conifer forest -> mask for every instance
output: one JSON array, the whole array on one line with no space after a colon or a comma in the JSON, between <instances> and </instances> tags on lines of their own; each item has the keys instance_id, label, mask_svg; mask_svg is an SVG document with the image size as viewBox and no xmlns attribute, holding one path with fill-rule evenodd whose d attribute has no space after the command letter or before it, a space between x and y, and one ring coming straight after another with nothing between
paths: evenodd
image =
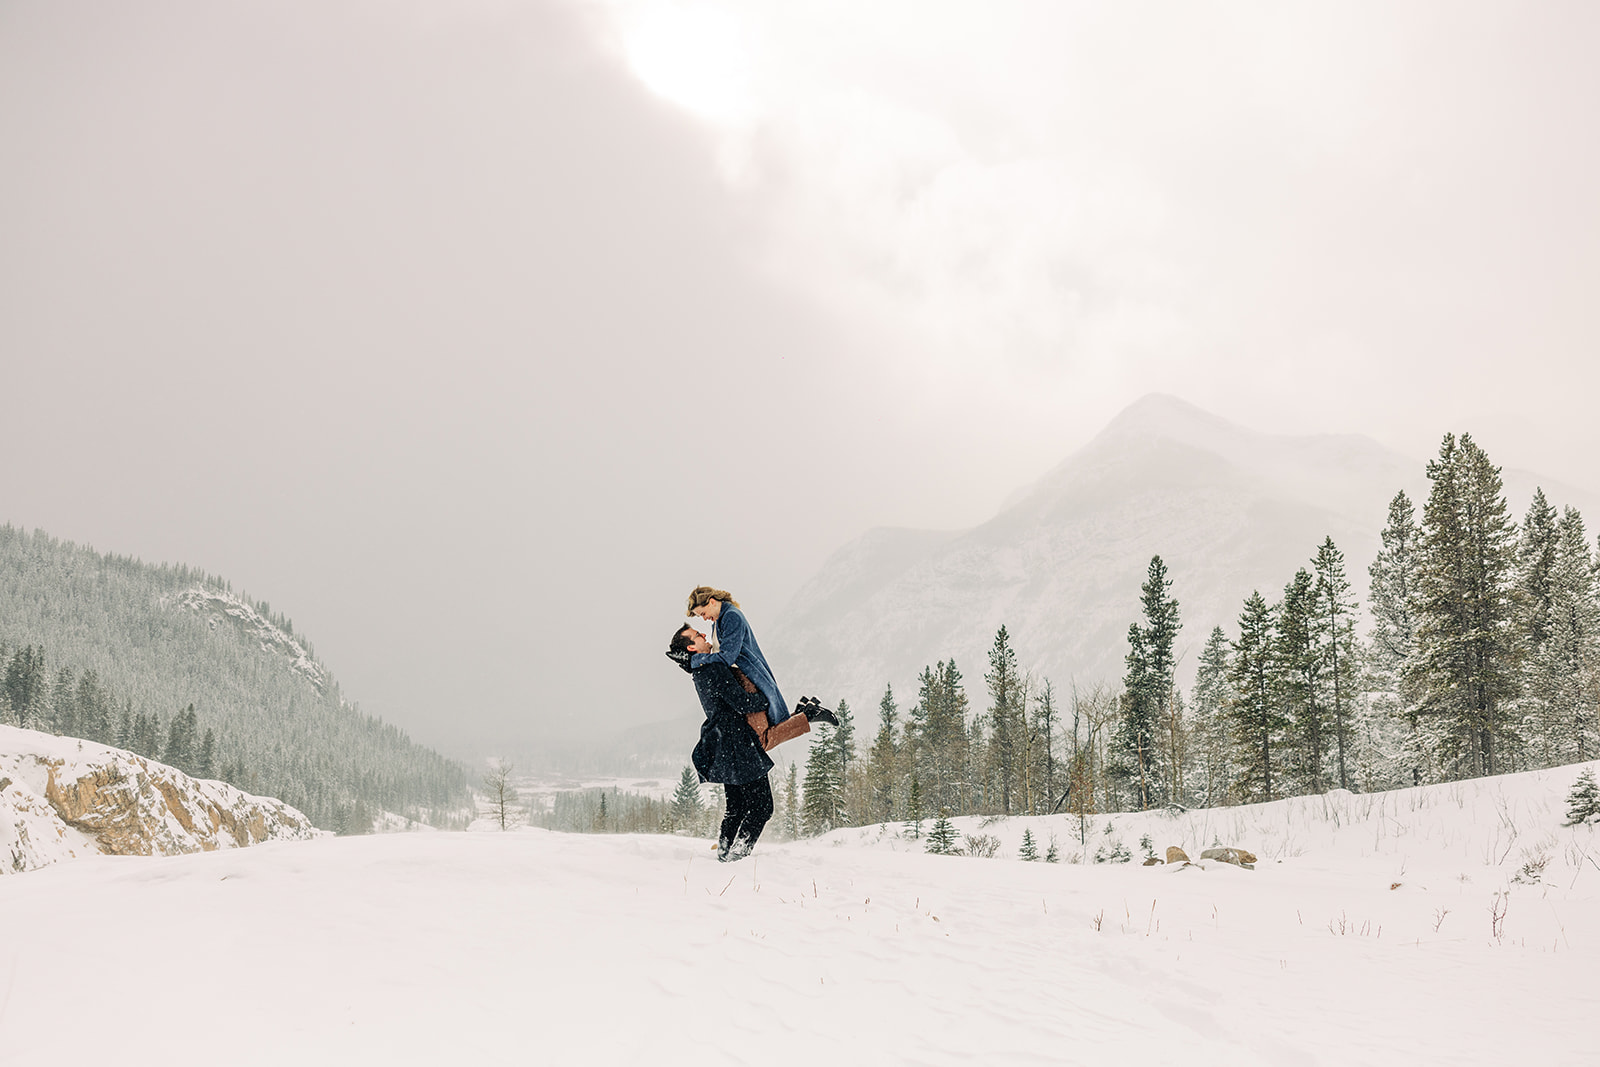
<instances>
[{"instance_id":1,"label":"conifer forest","mask_svg":"<svg viewBox=\"0 0 1600 1067\"><path fill-rule=\"evenodd\" d=\"M0 527L0 722L119 746L201 778L219 778L251 793L274 796L305 813L319 827L345 833L367 832L381 810L438 823L456 815L467 802L466 769L409 739L404 732L345 703L338 686L287 618L234 592L226 582L189 568L149 565L7 526Z\"/></svg>"}]
</instances>

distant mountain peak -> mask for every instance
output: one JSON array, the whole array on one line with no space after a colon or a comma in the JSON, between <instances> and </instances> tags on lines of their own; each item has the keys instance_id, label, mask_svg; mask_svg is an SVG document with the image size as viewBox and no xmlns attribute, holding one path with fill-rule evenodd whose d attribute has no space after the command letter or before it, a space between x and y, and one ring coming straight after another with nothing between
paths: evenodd
<instances>
[{"instance_id":1,"label":"distant mountain peak","mask_svg":"<svg viewBox=\"0 0 1600 1067\"><path fill-rule=\"evenodd\" d=\"M1093 440L1089 447L1137 439L1166 439L1209 449L1224 449L1260 440L1264 435L1240 426L1172 394L1152 393L1140 398L1118 413Z\"/></svg>"}]
</instances>

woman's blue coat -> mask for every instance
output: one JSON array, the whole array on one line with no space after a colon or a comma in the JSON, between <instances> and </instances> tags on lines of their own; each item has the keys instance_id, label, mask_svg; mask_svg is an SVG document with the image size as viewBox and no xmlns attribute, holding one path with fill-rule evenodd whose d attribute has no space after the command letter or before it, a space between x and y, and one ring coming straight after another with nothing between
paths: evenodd
<instances>
[{"instance_id":1,"label":"woman's blue coat","mask_svg":"<svg viewBox=\"0 0 1600 1067\"><path fill-rule=\"evenodd\" d=\"M723 603L715 624L719 648L717 652L692 655L691 667L699 667L707 663L719 662L738 667L767 699L769 722L774 725L787 719L791 713L777 685L770 669L742 612L730 603Z\"/></svg>"}]
</instances>

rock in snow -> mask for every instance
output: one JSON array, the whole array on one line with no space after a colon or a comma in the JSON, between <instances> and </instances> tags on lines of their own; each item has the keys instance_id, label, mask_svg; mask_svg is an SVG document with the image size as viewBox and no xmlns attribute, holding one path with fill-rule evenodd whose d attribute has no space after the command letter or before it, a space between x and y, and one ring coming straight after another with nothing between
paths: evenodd
<instances>
[{"instance_id":1,"label":"rock in snow","mask_svg":"<svg viewBox=\"0 0 1600 1067\"><path fill-rule=\"evenodd\" d=\"M321 834L302 813L275 799L253 796L221 781L197 780L172 767L110 746L0 725L0 873L20 873L63 860L88 855L170 855L242 847L273 839L308 840Z\"/></svg>"}]
</instances>

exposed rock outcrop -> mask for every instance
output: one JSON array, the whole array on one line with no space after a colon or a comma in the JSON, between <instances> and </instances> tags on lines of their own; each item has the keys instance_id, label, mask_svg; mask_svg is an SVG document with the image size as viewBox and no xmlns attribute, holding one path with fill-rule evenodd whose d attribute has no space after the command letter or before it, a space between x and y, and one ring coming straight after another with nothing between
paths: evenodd
<instances>
[{"instance_id":1,"label":"exposed rock outcrop","mask_svg":"<svg viewBox=\"0 0 1600 1067\"><path fill-rule=\"evenodd\" d=\"M1189 862L1189 858L1185 852L1179 846L1169 846L1166 850L1165 862L1169 864L1178 863L1185 863Z\"/></svg>"},{"instance_id":2,"label":"exposed rock outcrop","mask_svg":"<svg viewBox=\"0 0 1600 1067\"><path fill-rule=\"evenodd\" d=\"M0 873L16 873L82 855L171 855L245 846L273 839L308 840L320 834L303 814L276 799L253 796L220 781L195 779L171 767L113 747L0 725Z\"/></svg>"},{"instance_id":3,"label":"exposed rock outcrop","mask_svg":"<svg viewBox=\"0 0 1600 1067\"><path fill-rule=\"evenodd\" d=\"M1257 859L1255 855L1245 850L1229 847L1205 849L1201 854L1201 860L1215 860L1232 864L1248 869L1253 869Z\"/></svg>"}]
</instances>

